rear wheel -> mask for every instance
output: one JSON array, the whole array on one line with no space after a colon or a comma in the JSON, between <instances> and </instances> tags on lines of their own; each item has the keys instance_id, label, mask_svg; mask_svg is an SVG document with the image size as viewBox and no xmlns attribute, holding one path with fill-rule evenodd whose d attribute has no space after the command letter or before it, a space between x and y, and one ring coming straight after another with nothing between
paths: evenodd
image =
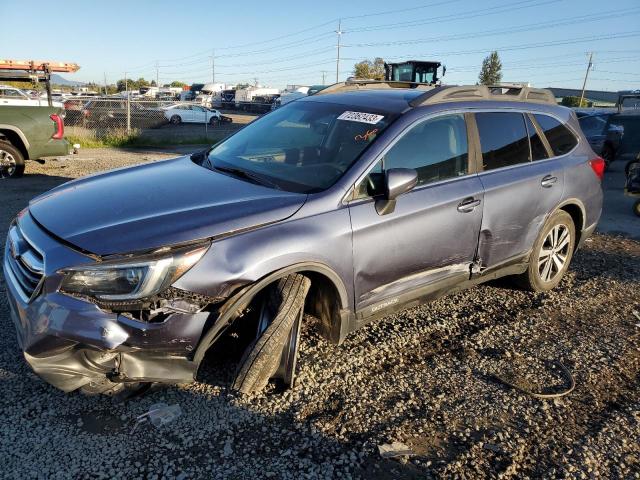
<instances>
[{"instance_id":1,"label":"rear wheel","mask_svg":"<svg viewBox=\"0 0 640 480\"><path fill-rule=\"evenodd\" d=\"M305 299L311 283L309 279L299 274L293 274L281 279L271 286L262 305L258 321L257 338L246 350L240 362L232 388L244 394L256 393L264 389L270 379L279 379L288 387L293 386L294 382L299 339Z\"/></svg>"},{"instance_id":2,"label":"rear wheel","mask_svg":"<svg viewBox=\"0 0 640 480\"><path fill-rule=\"evenodd\" d=\"M181 123L182 121L181 117L178 115L173 115L170 119L170 123L174 125L177 125Z\"/></svg>"},{"instance_id":3,"label":"rear wheel","mask_svg":"<svg viewBox=\"0 0 640 480\"><path fill-rule=\"evenodd\" d=\"M575 228L573 220L567 212L559 210L548 219L540 233L533 247L527 271L517 278L517 282L523 287L529 290L538 292L551 290L558 285L567 270L573 255L575 243Z\"/></svg>"},{"instance_id":4,"label":"rear wheel","mask_svg":"<svg viewBox=\"0 0 640 480\"><path fill-rule=\"evenodd\" d=\"M23 175L25 168L24 158L21 152L14 146L8 142L0 141L0 178L17 178Z\"/></svg>"}]
</instances>

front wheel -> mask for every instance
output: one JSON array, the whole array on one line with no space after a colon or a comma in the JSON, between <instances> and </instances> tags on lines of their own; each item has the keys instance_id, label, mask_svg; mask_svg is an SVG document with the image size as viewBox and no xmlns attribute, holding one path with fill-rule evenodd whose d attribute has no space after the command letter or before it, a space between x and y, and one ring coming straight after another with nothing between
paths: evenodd
<instances>
[{"instance_id":1,"label":"front wheel","mask_svg":"<svg viewBox=\"0 0 640 480\"><path fill-rule=\"evenodd\" d=\"M219 125L220 121L217 117L211 117L209 120L209 125L213 127L217 127Z\"/></svg>"},{"instance_id":2,"label":"front wheel","mask_svg":"<svg viewBox=\"0 0 640 480\"><path fill-rule=\"evenodd\" d=\"M21 152L14 146L8 142L0 141L0 178L17 178L23 175L25 168L24 158Z\"/></svg>"},{"instance_id":3,"label":"front wheel","mask_svg":"<svg viewBox=\"0 0 640 480\"><path fill-rule=\"evenodd\" d=\"M181 123L182 121L181 117L178 115L173 115L170 119L170 123L174 125L177 125Z\"/></svg>"},{"instance_id":4,"label":"front wheel","mask_svg":"<svg viewBox=\"0 0 640 480\"><path fill-rule=\"evenodd\" d=\"M263 304L258 322L257 338L246 350L240 362L232 388L244 394L256 393L263 390L270 379L278 379L288 386L293 386L294 381L301 322L304 308L305 298L312 282L306 277L299 274L290 274L270 286Z\"/></svg>"},{"instance_id":5,"label":"front wheel","mask_svg":"<svg viewBox=\"0 0 640 480\"><path fill-rule=\"evenodd\" d=\"M559 210L550 216L541 231L533 247L531 254L527 271L517 277L517 281L522 287L532 291L539 292L550 290L557 286L566 272L572 258L576 238L574 222L569 214L563 210Z\"/></svg>"}]
</instances>

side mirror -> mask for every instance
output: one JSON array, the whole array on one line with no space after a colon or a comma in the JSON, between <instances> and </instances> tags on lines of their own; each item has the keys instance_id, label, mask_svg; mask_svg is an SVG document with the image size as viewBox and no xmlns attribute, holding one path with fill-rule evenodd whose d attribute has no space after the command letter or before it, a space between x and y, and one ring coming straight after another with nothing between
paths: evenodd
<instances>
[{"instance_id":1,"label":"side mirror","mask_svg":"<svg viewBox=\"0 0 640 480\"><path fill-rule=\"evenodd\" d=\"M385 191L384 198L377 200L375 204L376 210L379 215L385 215L394 211L397 197L412 190L417 185L417 171L413 169L399 168L393 168L385 171L384 187Z\"/></svg>"}]
</instances>

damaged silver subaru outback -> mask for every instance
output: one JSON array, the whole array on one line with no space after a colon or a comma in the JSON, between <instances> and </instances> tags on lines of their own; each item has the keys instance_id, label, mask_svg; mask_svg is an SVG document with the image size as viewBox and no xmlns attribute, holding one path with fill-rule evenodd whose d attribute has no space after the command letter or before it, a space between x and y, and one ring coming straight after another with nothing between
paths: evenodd
<instances>
[{"instance_id":1,"label":"damaged silver subaru outback","mask_svg":"<svg viewBox=\"0 0 640 480\"><path fill-rule=\"evenodd\" d=\"M228 336L230 326L243 325L249 336L232 387L246 393L262 390L271 379L290 386L294 381L303 313L316 317L320 336L339 344L352 331L393 311L507 274L527 288L541 292L559 285L575 250L593 232L601 212L603 161L592 152L571 110L556 106L550 92L528 88L427 86L403 83L362 81L338 84L267 114L209 150L199 154L112 171L72 181L34 199L9 227L3 263L11 312L26 361L41 378L66 392L114 393L130 385L153 382L186 383L194 380L207 352Z\"/></svg>"}]
</instances>

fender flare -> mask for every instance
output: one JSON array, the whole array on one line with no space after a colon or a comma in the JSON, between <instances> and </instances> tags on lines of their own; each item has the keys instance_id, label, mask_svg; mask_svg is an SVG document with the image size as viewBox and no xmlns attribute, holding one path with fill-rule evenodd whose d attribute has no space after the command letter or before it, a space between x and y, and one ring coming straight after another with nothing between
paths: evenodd
<instances>
[{"instance_id":1,"label":"fender flare","mask_svg":"<svg viewBox=\"0 0 640 480\"><path fill-rule=\"evenodd\" d=\"M26 137L22 131L18 128L13 125L5 124L0 124L0 130L9 130L17 134L23 143L25 148L25 149L29 150L30 146L30 145Z\"/></svg>"},{"instance_id":2,"label":"fender flare","mask_svg":"<svg viewBox=\"0 0 640 480\"><path fill-rule=\"evenodd\" d=\"M348 293L343 281L333 270L324 264L317 262L301 262L275 271L244 287L227 299L219 311L218 317L208 331L202 336L194 353L193 360L196 373L208 349L216 342L227 327L233 323L237 313L247 307L253 298L265 287L276 280L292 273L307 271L317 272L324 275L330 279L338 291L341 307L344 311L349 308Z\"/></svg>"}]
</instances>

